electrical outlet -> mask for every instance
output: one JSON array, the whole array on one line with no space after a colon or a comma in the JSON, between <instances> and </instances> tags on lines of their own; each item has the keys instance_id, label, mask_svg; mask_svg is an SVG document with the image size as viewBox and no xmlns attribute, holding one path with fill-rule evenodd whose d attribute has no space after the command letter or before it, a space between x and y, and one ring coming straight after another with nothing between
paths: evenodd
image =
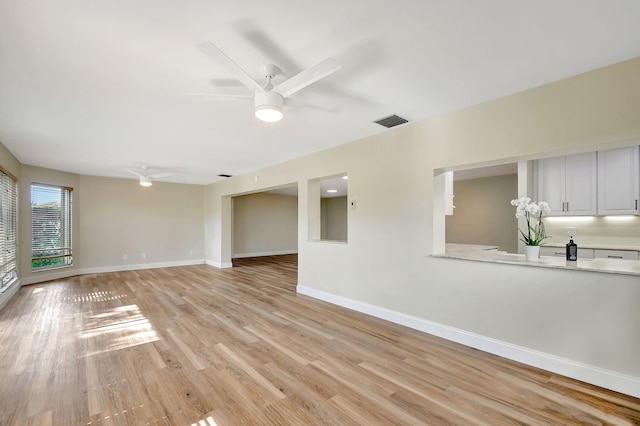
<instances>
[{"instance_id":1,"label":"electrical outlet","mask_svg":"<svg viewBox=\"0 0 640 426\"><path fill-rule=\"evenodd\" d=\"M566 234L570 237L574 237L576 234L576 227L566 227Z\"/></svg>"},{"instance_id":2,"label":"electrical outlet","mask_svg":"<svg viewBox=\"0 0 640 426\"><path fill-rule=\"evenodd\" d=\"M141 257L142 259L146 259L147 254L145 252L141 252Z\"/></svg>"},{"instance_id":3,"label":"electrical outlet","mask_svg":"<svg viewBox=\"0 0 640 426\"><path fill-rule=\"evenodd\" d=\"M124 261L128 260L128 255L127 254L123 254L123 260L126 260Z\"/></svg>"}]
</instances>

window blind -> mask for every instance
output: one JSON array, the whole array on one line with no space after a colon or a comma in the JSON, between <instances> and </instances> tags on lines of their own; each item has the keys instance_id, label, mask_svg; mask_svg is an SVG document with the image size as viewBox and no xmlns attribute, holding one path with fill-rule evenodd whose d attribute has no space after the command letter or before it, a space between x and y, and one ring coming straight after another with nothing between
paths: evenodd
<instances>
[{"instance_id":1,"label":"window blind","mask_svg":"<svg viewBox=\"0 0 640 426\"><path fill-rule=\"evenodd\" d=\"M16 260L17 248L17 182L14 177L0 170L0 280L0 293L4 291L17 277L17 264Z\"/></svg>"},{"instance_id":2,"label":"window blind","mask_svg":"<svg viewBox=\"0 0 640 426\"><path fill-rule=\"evenodd\" d=\"M72 188L37 184L31 184L31 219L32 241L32 270L43 270L72 265Z\"/></svg>"}]
</instances>

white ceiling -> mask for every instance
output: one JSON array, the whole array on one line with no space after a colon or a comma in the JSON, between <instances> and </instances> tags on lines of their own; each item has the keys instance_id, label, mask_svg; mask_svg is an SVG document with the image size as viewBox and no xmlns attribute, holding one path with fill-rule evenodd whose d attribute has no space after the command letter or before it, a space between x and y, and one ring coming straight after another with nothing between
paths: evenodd
<instances>
[{"instance_id":1,"label":"white ceiling","mask_svg":"<svg viewBox=\"0 0 640 426\"><path fill-rule=\"evenodd\" d=\"M387 130L371 122L394 113L414 122L631 58L640 56L640 0L543 0L532 2L505 0L406 0L402 1L356 0L297 1L287 0L258 1L82 0L0 0L0 140L22 163L88 175L136 177L122 170L147 163L153 173L170 172L174 175L159 180L200 184L216 182L220 173L240 174ZM225 70L205 56L194 46L208 40L214 43L257 79L259 64L276 63L284 72L274 84L330 56L341 62L343 69L291 96L306 108L285 106L285 118L277 124L262 124L253 117L252 102L189 95L193 93L248 93Z\"/></svg>"}]
</instances>

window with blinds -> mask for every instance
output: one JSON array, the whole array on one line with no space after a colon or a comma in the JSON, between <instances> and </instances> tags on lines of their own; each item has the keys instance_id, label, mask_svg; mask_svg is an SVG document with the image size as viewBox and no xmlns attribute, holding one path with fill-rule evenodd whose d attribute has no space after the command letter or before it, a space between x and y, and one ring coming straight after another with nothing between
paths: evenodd
<instances>
[{"instance_id":1,"label":"window with blinds","mask_svg":"<svg viewBox=\"0 0 640 426\"><path fill-rule=\"evenodd\" d=\"M17 182L15 178L2 170L0 170L0 276L1 280L0 285L0 293L9 287L17 278L17 264L16 260L17 250Z\"/></svg>"},{"instance_id":2,"label":"window with blinds","mask_svg":"<svg viewBox=\"0 0 640 426\"><path fill-rule=\"evenodd\" d=\"M72 188L38 184L31 184L31 220L32 242L32 271L38 271L45 270L72 265Z\"/></svg>"}]
</instances>

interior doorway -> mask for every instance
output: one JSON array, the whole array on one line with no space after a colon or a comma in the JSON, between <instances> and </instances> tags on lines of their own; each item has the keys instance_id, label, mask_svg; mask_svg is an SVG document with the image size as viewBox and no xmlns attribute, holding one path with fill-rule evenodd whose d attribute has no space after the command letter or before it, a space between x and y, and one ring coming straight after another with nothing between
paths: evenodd
<instances>
[{"instance_id":1,"label":"interior doorway","mask_svg":"<svg viewBox=\"0 0 640 426\"><path fill-rule=\"evenodd\" d=\"M232 197L232 263L236 265L238 259L254 258L272 256L298 255L298 200L297 183L270 190Z\"/></svg>"}]
</instances>

